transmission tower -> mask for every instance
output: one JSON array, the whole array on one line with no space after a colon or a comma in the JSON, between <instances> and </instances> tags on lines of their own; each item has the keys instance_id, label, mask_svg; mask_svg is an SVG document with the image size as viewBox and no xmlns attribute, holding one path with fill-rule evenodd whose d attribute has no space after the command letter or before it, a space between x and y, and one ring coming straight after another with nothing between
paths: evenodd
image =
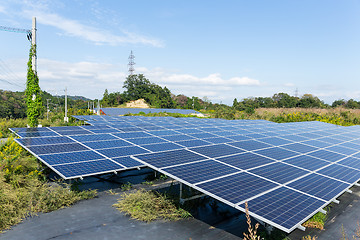
<instances>
[{"instance_id":1,"label":"transmission tower","mask_svg":"<svg viewBox=\"0 0 360 240\"><path fill-rule=\"evenodd\" d=\"M298 88L296 88L295 93L295 97L298 97Z\"/></svg>"},{"instance_id":2,"label":"transmission tower","mask_svg":"<svg viewBox=\"0 0 360 240\"><path fill-rule=\"evenodd\" d=\"M134 67L135 63L134 61L135 57L133 54L133 51L131 51L131 52L128 59L129 59L128 68L129 75L133 75L134 71L135 71Z\"/></svg>"}]
</instances>

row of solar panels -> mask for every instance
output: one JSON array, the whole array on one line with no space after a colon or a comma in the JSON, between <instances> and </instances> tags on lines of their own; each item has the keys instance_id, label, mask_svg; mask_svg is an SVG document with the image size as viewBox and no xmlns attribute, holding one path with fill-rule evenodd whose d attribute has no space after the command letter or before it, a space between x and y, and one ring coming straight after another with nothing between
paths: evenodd
<instances>
[{"instance_id":1,"label":"row of solar panels","mask_svg":"<svg viewBox=\"0 0 360 240\"><path fill-rule=\"evenodd\" d=\"M164 112L169 113L173 113L186 114L184 115L190 114L194 114L198 113L197 111L189 109L166 109L146 108L101 108L101 111L105 114L111 116L118 116L127 114L131 113L132 114L138 114L141 112L146 113L144 114L153 113L159 113Z\"/></svg>"},{"instance_id":2,"label":"row of solar panels","mask_svg":"<svg viewBox=\"0 0 360 240\"><path fill-rule=\"evenodd\" d=\"M11 129L23 138L17 141L64 178L71 178L122 170L146 165L238 209L243 210L245 201L249 202L251 215L283 230L289 232L345 191L360 179L360 127L342 127L319 122L311 122L279 124L261 120L232 120L185 118L112 117L108 116L75 116L79 119L88 121L92 126L42 128L38 129Z\"/></svg>"}]
</instances>

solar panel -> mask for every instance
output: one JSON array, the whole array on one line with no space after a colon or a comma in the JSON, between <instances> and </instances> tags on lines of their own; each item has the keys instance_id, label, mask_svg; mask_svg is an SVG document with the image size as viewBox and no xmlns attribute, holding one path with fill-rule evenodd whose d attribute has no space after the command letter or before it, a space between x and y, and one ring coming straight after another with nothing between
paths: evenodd
<instances>
[{"instance_id":1,"label":"solar panel","mask_svg":"<svg viewBox=\"0 0 360 240\"><path fill-rule=\"evenodd\" d=\"M92 126L78 126L42 128L20 128L10 129L22 138L15 140L30 151L63 178L68 179L125 170L146 165L240 210L244 210L244 202L248 201L251 215L289 233L360 179L360 129L352 127L339 127L329 124L317 122L310 122L279 124L266 121L155 117L75 116L89 122Z\"/></svg>"}]
</instances>

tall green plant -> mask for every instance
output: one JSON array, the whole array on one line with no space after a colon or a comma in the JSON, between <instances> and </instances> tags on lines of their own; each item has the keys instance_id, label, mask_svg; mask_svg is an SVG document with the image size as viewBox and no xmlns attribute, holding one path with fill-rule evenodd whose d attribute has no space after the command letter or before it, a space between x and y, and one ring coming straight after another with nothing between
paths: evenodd
<instances>
[{"instance_id":1,"label":"tall green plant","mask_svg":"<svg viewBox=\"0 0 360 240\"><path fill-rule=\"evenodd\" d=\"M28 69L27 74L27 85L25 93L26 96L27 110L28 125L31 127L36 127L38 124L38 118L41 114L43 107L40 93L39 80L36 72L33 71L32 61L32 57L37 54L36 53L36 45L32 44L30 50L29 56L29 60L27 65Z\"/></svg>"}]
</instances>

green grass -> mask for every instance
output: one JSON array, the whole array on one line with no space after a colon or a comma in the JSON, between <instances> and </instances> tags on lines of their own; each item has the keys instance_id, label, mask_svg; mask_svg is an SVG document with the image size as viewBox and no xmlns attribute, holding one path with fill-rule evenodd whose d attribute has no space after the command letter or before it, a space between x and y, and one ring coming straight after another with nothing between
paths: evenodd
<instances>
[{"instance_id":1,"label":"green grass","mask_svg":"<svg viewBox=\"0 0 360 240\"><path fill-rule=\"evenodd\" d=\"M178 207L174 202L174 201L164 194L152 191L145 191L144 189L140 189L130 193L124 193L121 197L116 204L112 205L120 211L124 213L134 219L142 221L149 222L160 219L167 220L172 220L172 221L181 219L191 217L190 213L183 209Z\"/></svg>"},{"instance_id":2,"label":"green grass","mask_svg":"<svg viewBox=\"0 0 360 240\"><path fill-rule=\"evenodd\" d=\"M96 195L96 191L72 191L70 185L61 182L51 185L46 181L46 177L44 173L45 167L26 151L10 138L7 143L0 147L0 232L20 222L28 216L34 215L40 212L47 212L56 210L60 208L69 206L79 200L92 198Z\"/></svg>"}]
</instances>

